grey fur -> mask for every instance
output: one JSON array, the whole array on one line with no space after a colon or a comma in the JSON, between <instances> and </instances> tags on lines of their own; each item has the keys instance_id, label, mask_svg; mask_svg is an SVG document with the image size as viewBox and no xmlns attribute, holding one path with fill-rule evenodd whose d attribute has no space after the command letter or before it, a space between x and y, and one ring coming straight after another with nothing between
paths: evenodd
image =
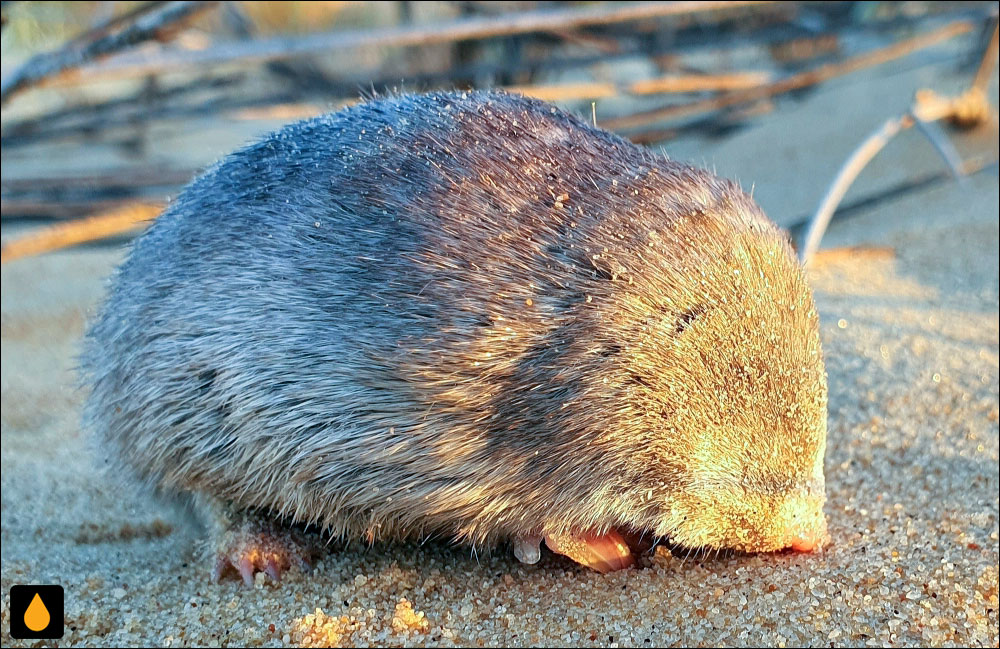
<instances>
[{"instance_id":1,"label":"grey fur","mask_svg":"<svg viewBox=\"0 0 1000 649\"><path fill-rule=\"evenodd\" d=\"M324 528L335 537L389 539L438 534L478 545L550 531L626 527L671 537L683 545L768 550L786 546L789 532L822 518L826 388L812 296L784 238L745 194L730 182L667 160L540 102L500 93L442 93L384 98L287 127L227 157L191 184L138 241L111 281L110 296L88 334L82 364L89 389L85 425L129 468L160 489L201 494ZM812 503L804 523L801 502Z\"/></svg>"}]
</instances>

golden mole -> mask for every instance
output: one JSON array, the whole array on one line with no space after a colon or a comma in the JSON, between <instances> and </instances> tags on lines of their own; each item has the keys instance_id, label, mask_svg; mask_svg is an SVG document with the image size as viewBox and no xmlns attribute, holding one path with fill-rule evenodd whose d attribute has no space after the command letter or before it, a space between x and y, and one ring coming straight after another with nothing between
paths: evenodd
<instances>
[{"instance_id":1,"label":"golden mole","mask_svg":"<svg viewBox=\"0 0 1000 649\"><path fill-rule=\"evenodd\" d=\"M541 544L602 572L631 566L636 536L656 537L687 548L748 551L812 550L826 538L823 463L826 434L826 383L813 296L785 238L745 193L729 181L666 159L539 101L494 91L391 96L288 126L228 156L190 184L138 241L111 281L108 299L88 332L82 366L90 392L84 419L115 463L163 493L193 494L211 509L217 528L215 578L234 566L248 582L258 570L276 577L306 553L291 526L314 526L333 538L372 540L441 537L483 548L508 542L523 562L537 561Z\"/></svg>"}]
</instances>

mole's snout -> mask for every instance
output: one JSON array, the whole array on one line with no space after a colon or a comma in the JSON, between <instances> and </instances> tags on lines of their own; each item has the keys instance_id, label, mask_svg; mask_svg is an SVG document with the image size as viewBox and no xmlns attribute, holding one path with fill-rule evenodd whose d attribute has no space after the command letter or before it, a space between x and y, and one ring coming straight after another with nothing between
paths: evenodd
<instances>
[{"instance_id":1,"label":"mole's snout","mask_svg":"<svg viewBox=\"0 0 1000 649\"><path fill-rule=\"evenodd\" d=\"M796 552L812 552L821 548L829 541L826 519L821 510L813 515L807 524L797 526L790 530L784 546Z\"/></svg>"},{"instance_id":2,"label":"mole's snout","mask_svg":"<svg viewBox=\"0 0 1000 649\"><path fill-rule=\"evenodd\" d=\"M829 540L826 516L823 511L824 499L813 494L796 496L788 499L784 504L781 514L784 525L784 531L779 535L780 548L805 553L811 552L821 549Z\"/></svg>"}]
</instances>

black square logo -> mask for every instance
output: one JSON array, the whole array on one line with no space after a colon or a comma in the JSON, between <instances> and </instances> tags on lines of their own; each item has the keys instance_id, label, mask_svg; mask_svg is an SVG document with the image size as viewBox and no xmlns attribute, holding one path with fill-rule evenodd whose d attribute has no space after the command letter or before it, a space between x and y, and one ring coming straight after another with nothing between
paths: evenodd
<instances>
[{"instance_id":1,"label":"black square logo","mask_svg":"<svg viewBox=\"0 0 1000 649\"><path fill-rule=\"evenodd\" d=\"M59 585L13 585L10 590L9 631L12 638L19 639L58 639L64 635L64 588Z\"/></svg>"}]
</instances>

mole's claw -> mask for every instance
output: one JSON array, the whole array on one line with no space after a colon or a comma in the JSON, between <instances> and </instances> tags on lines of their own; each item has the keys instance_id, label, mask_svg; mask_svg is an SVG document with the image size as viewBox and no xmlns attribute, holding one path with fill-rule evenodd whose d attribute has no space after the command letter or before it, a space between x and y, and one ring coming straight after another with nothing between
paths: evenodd
<instances>
[{"instance_id":1,"label":"mole's claw","mask_svg":"<svg viewBox=\"0 0 1000 649\"><path fill-rule=\"evenodd\" d=\"M217 556L211 575L211 579L213 583L218 583L220 580L223 573L230 565L229 559L221 554Z\"/></svg>"},{"instance_id":2,"label":"mole's claw","mask_svg":"<svg viewBox=\"0 0 1000 649\"><path fill-rule=\"evenodd\" d=\"M281 569L275 561L273 557L267 559L265 569L266 574L275 582L280 582L281 578Z\"/></svg>"},{"instance_id":3,"label":"mole's claw","mask_svg":"<svg viewBox=\"0 0 1000 649\"><path fill-rule=\"evenodd\" d=\"M245 519L226 529L218 538L214 566L211 573L212 582L218 582L225 573L232 569L236 570L247 587L253 587L255 574L259 572L265 573L275 582L279 582L285 572L295 565L305 573L311 572L310 557L318 550L318 546L307 536L295 529L282 527L265 520Z\"/></svg>"},{"instance_id":4,"label":"mole's claw","mask_svg":"<svg viewBox=\"0 0 1000 649\"><path fill-rule=\"evenodd\" d=\"M244 556L239 561L238 570L244 582L247 587L252 587L254 582L254 565L248 557Z\"/></svg>"},{"instance_id":5,"label":"mole's claw","mask_svg":"<svg viewBox=\"0 0 1000 649\"><path fill-rule=\"evenodd\" d=\"M528 535L517 537L513 542L513 548L515 557L524 564L534 564L538 562L540 558L540 544L542 540L541 536Z\"/></svg>"}]
</instances>

